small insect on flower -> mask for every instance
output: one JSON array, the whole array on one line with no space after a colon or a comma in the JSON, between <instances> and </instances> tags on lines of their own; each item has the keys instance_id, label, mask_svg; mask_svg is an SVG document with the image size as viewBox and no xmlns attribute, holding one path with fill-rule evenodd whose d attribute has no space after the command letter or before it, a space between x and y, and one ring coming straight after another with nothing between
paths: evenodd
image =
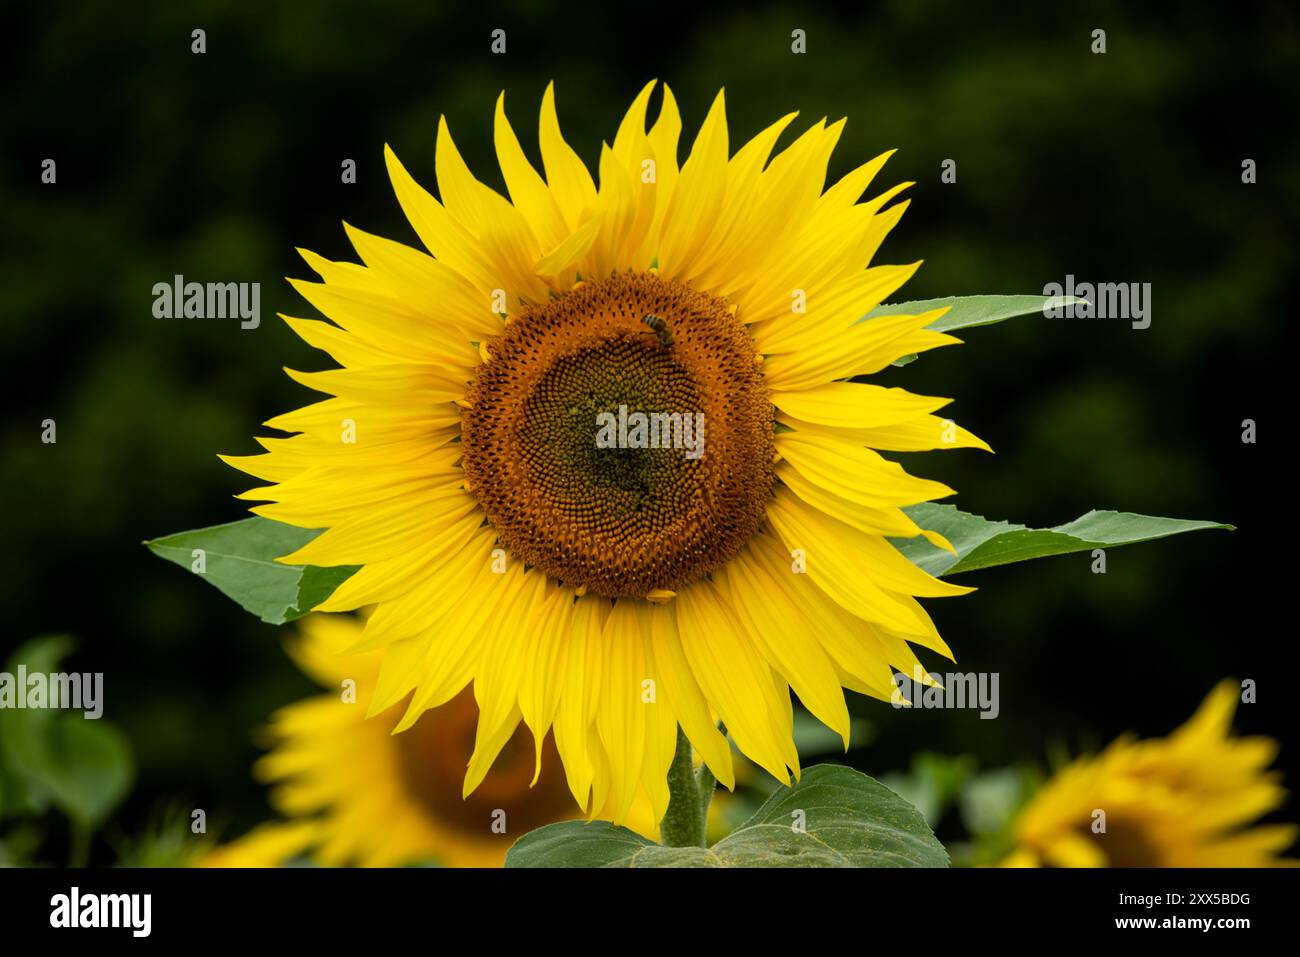
<instances>
[{"instance_id":1,"label":"small insect on flower","mask_svg":"<svg viewBox=\"0 0 1300 957\"><path fill-rule=\"evenodd\" d=\"M791 113L733 151L720 91L679 166L680 112L666 85L654 124L647 124L653 81L637 95L600 159L598 183L561 134L552 88L543 95L538 132L544 178L528 159L498 99L493 134L508 198L479 181L462 160L444 118L437 124L436 199L386 150L395 195L427 252L346 226L361 263L341 263L303 253L321 281L292 283L332 323L288 317L291 328L340 367L290 375L329 397L266 423L292 435L261 439L266 454L226 460L266 483L246 493L258 515L322 532L283 563L359 567L317 610L333 613L375 606L355 649L383 653L371 714L404 706L395 731L411 735L425 712L457 700L471 684L478 717L463 793L476 790L523 722L540 756L551 737L578 806L623 821L642 796L662 818L679 729L722 784L734 786L731 745L717 727L719 718L740 750L783 783L799 773L790 692L848 743L845 687L889 701L893 669L913 673L917 645L952 656L918 599L967 593L910 563L889 540L922 535L940 547L952 547L902 510L953 493L946 485L912 476L880 452L988 446L933 414L950 401L862 381L903 357L958 341L929 327L943 311L861 319L909 280L919 264L871 265L908 203L894 201L907 184L862 198L890 154L870 159L830 185L825 174L845 121L813 123L774 155ZM671 446L601 450L593 438L595 416L665 415L677 410L708 422L709 454L690 458ZM647 159L658 171L652 183L641 178Z\"/></svg>"},{"instance_id":2,"label":"small insect on flower","mask_svg":"<svg viewBox=\"0 0 1300 957\"><path fill-rule=\"evenodd\" d=\"M643 317L642 321L653 330L662 345L666 348L670 348L674 343L674 337L663 319L650 313Z\"/></svg>"}]
</instances>

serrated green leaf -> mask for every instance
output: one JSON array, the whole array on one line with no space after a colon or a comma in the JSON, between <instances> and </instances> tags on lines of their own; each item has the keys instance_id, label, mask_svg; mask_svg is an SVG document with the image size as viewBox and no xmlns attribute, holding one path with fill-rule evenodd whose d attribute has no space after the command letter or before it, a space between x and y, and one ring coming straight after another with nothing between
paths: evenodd
<instances>
[{"instance_id":1,"label":"serrated green leaf","mask_svg":"<svg viewBox=\"0 0 1300 957\"><path fill-rule=\"evenodd\" d=\"M294 552L321 534L320 530L303 529L259 517L254 517L231 523L174 534L143 543L155 554L193 572L196 548L204 551L204 570L200 576L260 619L271 624L282 624L300 617L322 602L356 571L356 567L325 567L286 565L275 560Z\"/></svg>"},{"instance_id":2,"label":"serrated green leaf","mask_svg":"<svg viewBox=\"0 0 1300 957\"><path fill-rule=\"evenodd\" d=\"M302 576L299 581L296 602L285 620L292 620L304 616L334 593L342 583L354 574L361 566L320 567L316 566L302 566Z\"/></svg>"},{"instance_id":3,"label":"serrated green leaf","mask_svg":"<svg viewBox=\"0 0 1300 957\"><path fill-rule=\"evenodd\" d=\"M778 788L748 821L709 848L664 848L627 829L604 822L567 822L545 826L522 837L509 851L505 865L513 867L947 867L949 858L918 811L876 780L850 768L820 764L805 771L797 785Z\"/></svg>"},{"instance_id":4,"label":"serrated green leaf","mask_svg":"<svg viewBox=\"0 0 1300 957\"><path fill-rule=\"evenodd\" d=\"M1233 526L1214 522L1174 519L1111 511L1091 511L1074 521L1048 529L1035 529L1007 522L996 522L958 510L954 506L925 503L903 509L920 527L944 535L957 551L956 555L935 546L922 538L893 540L897 548L916 565L935 576L948 575L1038 558L1148 541L1193 531L1212 529L1232 530Z\"/></svg>"},{"instance_id":5,"label":"serrated green leaf","mask_svg":"<svg viewBox=\"0 0 1300 957\"><path fill-rule=\"evenodd\" d=\"M951 332L958 329L992 324L1016 317L1043 313L1048 309L1082 303L1086 300L1071 296L1013 295L977 295L973 296L950 297L885 304L877 307L864 317L864 321L880 316L918 314L947 307L949 311L926 328L941 332ZM904 366L918 357L913 354L894 361L894 366Z\"/></svg>"},{"instance_id":6,"label":"serrated green leaf","mask_svg":"<svg viewBox=\"0 0 1300 957\"><path fill-rule=\"evenodd\" d=\"M638 853L660 845L627 828L599 820L591 822L569 821L543 826L524 835L508 851L505 863L506 867L549 868L632 867Z\"/></svg>"}]
</instances>

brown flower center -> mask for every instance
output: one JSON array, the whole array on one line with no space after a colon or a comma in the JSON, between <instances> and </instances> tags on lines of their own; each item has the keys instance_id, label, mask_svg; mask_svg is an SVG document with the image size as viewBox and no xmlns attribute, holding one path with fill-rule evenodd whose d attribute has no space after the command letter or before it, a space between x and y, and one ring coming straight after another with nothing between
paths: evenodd
<instances>
[{"instance_id":1,"label":"brown flower center","mask_svg":"<svg viewBox=\"0 0 1300 957\"><path fill-rule=\"evenodd\" d=\"M1149 827L1140 821L1128 820L1112 814L1107 822L1107 830L1103 833L1093 833L1090 826L1079 828L1080 833L1099 844L1107 858L1108 866L1116 868L1127 867L1156 867L1171 866L1164 860L1159 842L1153 839Z\"/></svg>"},{"instance_id":2,"label":"brown flower center","mask_svg":"<svg viewBox=\"0 0 1300 957\"><path fill-rule=\"evenodd\" d=\"M504 810L509 841L541 825L575 815L578 809L567 787L560 760L550 735L544 741L541 776L536 786L531 786L535 769L535 747L530 733L521 725L506 745L479 787L464 800L461 795L466 763L474 748L478 710L471 690L467 689L446 705L426 711L410 729L394 737L400 754L400 765L409 795L432 816L441 828L454 827L473 839L491 840L495 813Z\"/></svg>"},{"instance_id":3,"label":"brown flower center","mask_svg":"<svg viewBox=\"0 0 1300 957\"><path fill-rule=\"evenodd\" d=\"M734 556L759 527L773 483L773 412L752 338L722 300L648 274L626 274L584 284L554 301L527 309L486 345L489 358L478 367L462 418L462 453L467 482L505 547L518 559L569 585L608 597L643 597L654 589L674 589L705 576Z\"/></svg>"}]
</instances>

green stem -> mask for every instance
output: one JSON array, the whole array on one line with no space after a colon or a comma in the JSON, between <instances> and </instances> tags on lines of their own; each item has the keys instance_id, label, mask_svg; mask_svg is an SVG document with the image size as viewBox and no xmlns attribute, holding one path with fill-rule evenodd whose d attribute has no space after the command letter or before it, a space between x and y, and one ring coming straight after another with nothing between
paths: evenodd
<instances>
[{"instance_id":1,"label":"green stem","mask_svg":"<svg viewBox=\"0 0 1300 957\"><path fill-rule=\"evenodd\" d=\"M703 761L696 775L696 783L699 795L700 813L707 832L708 811L716 785L716 779L713 773Z\"/></svg>"},{"instance_id":2,"label":"green stem","mask_svg":"<svg viewBox=\"0 0 1300 957\"><path fill-rule=\"evenodd\" d=\"M87 868L89 861L91 837L91 831L89 827L73 819L71 825L69 856L69 868Z\"/></svg>"},{"instance_id":3,"label":"green stem","mask_svg":"<svg viewBox=\"0 0 1300 957\"><path fill-rule=\"evenodd\" d=\"M699 793L702 819L707 834L708 812L716 786L716 777L706 763L702 762L696 776L697 786ZM719 722L718 727L720 733L724 739L728 736L725 723Z\"/></svg>"},{"instance_id":4,"label":"green stem","mask_svg":"<svg viewBox=\"0 0 1300 957\"><path fill-rule=\"evenodd\" d=\"M668 775L670 799L667 811L660 827L661 842L664 846L677 847L705 847L704 809L708 806L702 799L694 771L691 746L682 730L678 727L676 749Z\"/></svg>"}]
</instances>

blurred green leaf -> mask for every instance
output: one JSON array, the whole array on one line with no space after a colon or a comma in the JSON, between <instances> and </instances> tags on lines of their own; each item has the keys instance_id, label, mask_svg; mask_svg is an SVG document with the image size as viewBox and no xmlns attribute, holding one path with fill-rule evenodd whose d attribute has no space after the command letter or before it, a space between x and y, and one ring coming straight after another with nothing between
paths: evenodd
<instances>
[{"instance_id":1,"label":"blurred green leaf","mask_svg":"<svg viewBox=\"0 0 1300 957\"><path fill-rule=\"evenodd\" d=\"M662 847L627 829L604 822L566 822L549 825L525 835L508 851L506 867L948 867L948 856L918 811L879 782L851 768L822 764L806 770L797 785L779 788L748 821L709 848Z\"/></svg>"},{"instance_id":2,"label":"blurred green leaf","mask_svg":"<svg viewBox=\"0 0 1300 957\"><path fill-rule=\"evenodd\" d=\"M44 726L54 715L48 711L0 708L0 765L4 769L7 811L8 815L39 813L49 804L49 790L41 786L38 777L26 770L40 767ZM70 637L64 635L40 636L19 647L5 664L5 672L16 676L19 664L25 664L29 673L50 673L71 650L73 644Z\"/></svg>"},{"instance_id":3,"label":"blurred green leaf","mask_svg":"<svg viewBox=\"0 0 1300 957\"><path fill-rule=\"evenodd\" d=\"M1044 313L1046 309L1084 303L1082 299L1073 296L1011 295L976 295L959 297L949 297L885 304L871 311L863 320L868 320L880 316L918 314L948 307L948 312L927 327L932 330L942 332L997 323L1011 318ZM894 361L894 366L903 366L915 360L918 355L912 354Z\"/></svg>"},{"instance_id":4,"label":"blurred green leaf","mask_svg":"<svg viewBox=\"0 0 1300 957\"><path fill-rule=\"evenodd\" d=\"M45 782L51 791L53 802L70 817L91 828L96 827L106 819L129 792L134 778L134 764L130 745L124 734L114 726L76 716L60 715L60 720L52 722Z\"/></svg>"},{"instance_id":5,"label":"blurred green leaf","mask_svg":"<svg viewBox=\"0 0 1300 957\"><path fill-rule=\"evenodd\" d=\"M920 537L907 540L894 540L894 544L916 565L933 575L948 575L1043 557L1148 541L1197 530L1218 529L1232 530L1233 526L1213 522L1173 519L1110 511L1091 511L1074 521L1049 529L1032 529L1007 522L996 522L958 510L954 506L925 503L903 509L922 528L943 534L957 551L956 555L937 547Z\"/></svg>"},{"instance_id":6,"label":"blurred green leaf","mask_svg":"<svg viewBox=\"0 0 1300 957\"><path fill-rule=\"evenodd\" d=\"M1004 832L1011 826L1015 813L1022 807L1034 790L1034 781L1026 771L1018 768L1004 768L983 773L971 779L961 792L960 805L963 823L973 836L986 837Z\"/></svg>"},{"instance_id":7,"label":"blurred green leaf","mask_svg":"<svg viewBox=\"0 0 1300 957\"><path fill-rule=\"evenodd\" d=\"M50 708L0 709L0 743L11 786L16 782L21 788L27 808L38 811L51 804L85 828L95 828L107 818L131 789L134 778L134 762L129 743L120 730L101 719L88 719L81 714ZM21 646L6 665L6 671L16 675L19 664L25 665L28 675L58 673L60 663L73 646L68 636L45 636Z\"/></svg>"},{"instance_id":8,"label":"blurred green leaf","mask_svg":"<svg viewBox=\"0 0 1300 957\"><path fill-rule=\"evenodd\" d=\"M134 868L191 867L212 851L217 845L216 838L207 834L195 834L192 830L192 810L177 799L169 803L155 806L145 824L136 832L130 835L110 834L108 840L116 853L116 866Z\"/></svg>"},{"instance_id":9,"label":"blurred green leaf","mask_svg":"<svg viewBox=\"0 0 1300 957\"><path fill-rule=\"evenodd\" d=\"M202 577L248 611L270 624L282 624L301 617L323 601L344 581L356 571L356 567L326 567L288 565L277 562L277 558L293 553L319 535L321 530L307 530L257 517L235 522L173 534L144 543L153 553L195 573L196 549L203 552Z\"/></svg>"},{"instance_id":10,"label":"blurred green leaf","mask_svg":"<svg viewBox=\"0 0 1300 957\"><path fill-rule=\"evenodd\" d=\"M0 821L4 820L6 804L6 791L13 787L7 783L7 773L4 766L2 754L0 756Z\"/></svg>"},{"instance_id":11,"label":"blurred green leaf","mask_svg":"<svg viewBox=\"0 0 1300 957\"><path fill-rule=\"evenodd\" d=\"M0 837L0 868L37 866L37 853L45 837L43 830L32 823L11 831Z\"/></svg>"},{"instance_id":12,"label":"blurred green leaf","mask_svg":"<svg viewBox=\"0 0 1300 957\"><path fill-rule=\"evenodd\" d=\"M924 752L914 755L908 772L882 776L882 782L918 809L932 827L937 825L946 810L961 794L976 765L974 756L964 755L953 757Z\"/></svg>"}]
</instances>

